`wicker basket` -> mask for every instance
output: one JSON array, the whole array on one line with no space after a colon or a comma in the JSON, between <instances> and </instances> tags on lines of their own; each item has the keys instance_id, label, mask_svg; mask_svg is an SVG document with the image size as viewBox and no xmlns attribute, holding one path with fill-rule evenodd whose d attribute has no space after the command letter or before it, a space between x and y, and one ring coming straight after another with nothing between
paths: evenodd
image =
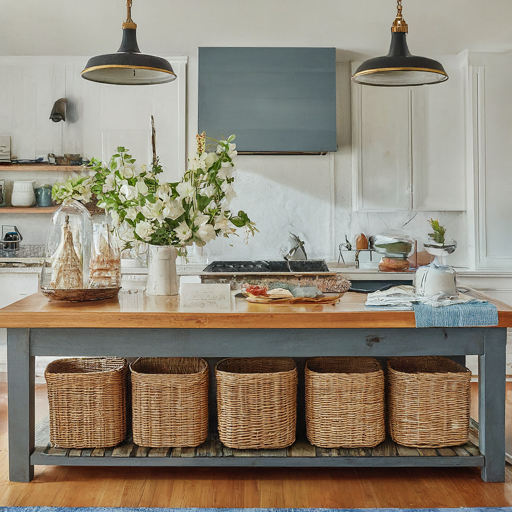
<instances>
[{"instance_id":1,"label":"wicker basket","mask_svg":"<svg viewBox=\"0 0 512 512\"><path fill-rule=\"evenodd\" d=\"M297 368L295 362L289 358L233 358L220 361L216 367L218 420L219 424L219 436L222 443L231 448L242 449L275 449L287 447L294 443L296 426Z\"/></svg>"},{"instance_id":2,"label":"wicker basket","mask_svg":"<svg viewBox=\"0 0 512 512\"><path fill-rule=\"evenodd\" d=\"M311 444L325 448L338 448L373 447L385 440L384 373L380 364L377 360L367 357L320 357L309 360L306 364L305 375L306 417L307 437Z\"/></svg>"},{"instance_id":3,"label":"wicker basket","mask_svg":"<svg viewBox=\"0 0 512 512\"><path fill-rule=\"evenodd\" d=\"M437 448L465 444L468 440L470 416L470 386L471 372L466 368L445 357L432 357L397 357L388 360L388 416L390 432L394 441L401 445L413 447Z\"/></svg>"},{"instance_id":4,"label":"wicker basket","mask_svg":"<svg viewBox=\"0 0 512 512\"><path fill-rule=\"evenodd\" d=\"M209 371L207 362L198 358L141 358L130 364L132 387L132 409L133 439L135 444L146 447L195 447L204 442L208 434L208 399Z\"/></svg>"},{"instance_id":5,"label":"wicker basket","mask_svg":"<svg viewBox=\"0 0 512 512\"><path fill-rule=\"evenodd\" d=\"M47 366L45 376L47 382L50 416L50 441L55 446L66 448L83 448L112 447L123 441L126 435L126 398L125 391L126 385L127 363L123 358L74 358L54 361Z\"/></svg>"}]
</instances>

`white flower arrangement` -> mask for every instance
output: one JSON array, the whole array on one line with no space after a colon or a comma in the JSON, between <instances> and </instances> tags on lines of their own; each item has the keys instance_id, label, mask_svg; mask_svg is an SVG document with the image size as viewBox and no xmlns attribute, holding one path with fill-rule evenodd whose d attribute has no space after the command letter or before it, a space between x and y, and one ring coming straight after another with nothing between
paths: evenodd
<instances>
[{"instance_id":1,"label":"white flower arrangement","mask_svg":"<svg viewBox=\"0 0 512 512\"><path fill-rule=\"evenodd\" d=\"M126 149L120 146L106 167L94 158L89 166L94 175L91 191L98 197L98 206L105 209L111 216L113 229L118 238L129 248L139 243L146 243L154 245L169 245L181 248L181 253L186 254L186 247L195 244L201 247L218 236L228 237L236 234L237 228L244 228L249 235L258 231L245 212L239 211L235 216L229 209L229 204L236 194L233 188L233 174L234 170L233 157L237 154L233 135L226 141L214 141L217 145L217 152L206 152L205 133L197 136L197 151L189 160L189 168L179 183L160 182L157 177L162 171L157 159L148 170L144 165L139 168Z\"/></svg>"}]
</instances>

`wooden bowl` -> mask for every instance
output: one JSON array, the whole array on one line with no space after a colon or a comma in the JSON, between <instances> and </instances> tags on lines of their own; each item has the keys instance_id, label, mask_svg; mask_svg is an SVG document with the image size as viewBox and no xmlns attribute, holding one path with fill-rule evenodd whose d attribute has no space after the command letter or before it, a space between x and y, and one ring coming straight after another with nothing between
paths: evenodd
<instances>
[{"instance_id":1,"label":"wooden bowl","mask_svg":"<svg viewBox=\"0 0 512 512\"><path fill-rule=\"evenodd\" d=\"M116 297L119 293L120 287L115 287L113 288L81 289L57 289L41 288L41 292L48 298L52 300L76 302L91 301L104 300Z\"/></svg>"}]
</instances>

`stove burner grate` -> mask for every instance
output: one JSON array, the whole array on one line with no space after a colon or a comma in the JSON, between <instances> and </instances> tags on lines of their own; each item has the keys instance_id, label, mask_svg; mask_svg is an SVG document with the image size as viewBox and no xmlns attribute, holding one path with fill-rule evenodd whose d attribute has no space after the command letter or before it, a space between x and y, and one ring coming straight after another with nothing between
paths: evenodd
<instances>
[{"instance_id":1,"label":"stove burner grate","mask_svg":"<svg viewBox=\"0 0 512 512\"><path fill-rule=\"evenodd\" d=\"M280 261L274 261L261 260L257 261L215 261L209 264L202 272L221 273L289 273L312 272L330 272L325 260L312 260Z\"/></svg>"}]
</instances>

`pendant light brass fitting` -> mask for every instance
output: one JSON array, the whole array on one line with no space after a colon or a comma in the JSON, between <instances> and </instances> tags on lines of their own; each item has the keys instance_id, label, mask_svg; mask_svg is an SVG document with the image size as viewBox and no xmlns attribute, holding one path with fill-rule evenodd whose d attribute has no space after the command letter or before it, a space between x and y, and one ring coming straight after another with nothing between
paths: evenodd
<instances>
[{"instance_id":1,"label":"pendant light brass fitting","mask_svg":"<svg viewBox=\"0 0 512 512\"><path fill-rule=\"evenodd\" d=\"M390 30L394 33L398 32L401 33L408 33L408 26L405 20L402 15L402 5L401 0L397 0L397 15L395 20Z\"/></svg>"}]
</instances>

